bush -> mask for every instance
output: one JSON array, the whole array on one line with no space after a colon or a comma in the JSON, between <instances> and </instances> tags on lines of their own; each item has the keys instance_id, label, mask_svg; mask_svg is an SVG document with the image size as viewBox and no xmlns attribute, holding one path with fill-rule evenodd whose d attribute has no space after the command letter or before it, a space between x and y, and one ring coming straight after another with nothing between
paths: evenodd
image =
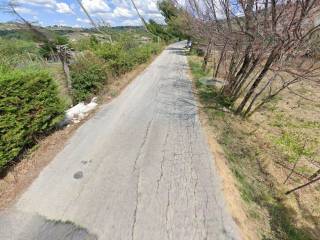
<instances>
[{"instance_id":1,"label":"bush","mask_svg":"<svg viewBox=\"0 0 320 240\"><path fill-rule=\"evenodd\" d=\"M73 93L73 98L74 102L87 101L99 92L107 81L107 71L106 66L104 61L96 56L92 53L87 51L77 57L74 62L70 65Z\"/></svg>"},{"instance_id":2,"label":"bush","mask_svg":"<svg viewBox=\"0 0 320 240\"><path fill-rule=\"evenodd\" d=\"M103 58L107 62L109 70L113 75L118 76L127 72L133 69L137 65L147 62L153 54L159 53L161 49L161 45L154 43L149 43L141 45L134 43L129 43L123 40L114 44L103 44L97 47L95 52L99 57Z\"/></svg>"},{"instance_id":3,"label":"bush","mask_svg":"<svg viewBox=\"0 0 320 240\"><path fill-rule=\"evenodd\" d=\"M131 57L134 61L134 64L137 65L147 62L152 56L153 55L157 54L161 51L161 47L159 44L155 43L146 43L148 44L144 44L134 49L132 49L131 53Z\"/></svg>"},{"instance_id":4,"label":"bush","mask_svg":"<svg viewBox=\"0 0 320 240\"><path fill-rule=\"evenodd\" d=\"M133 66L133 62L130 58L127 51L124 50L122 44L119 42L112 44L108 43L102 44L98 46L95 52L98 56L106 60L108 66L108 70L115 76L118 76L131 70Z\"/></svg>"},{"instance_id":5,"label":"bush","mask_svg":"<svg viewBox=\"0 0 320 240\"><path fill-rule=\"evenodd\" d=\"M79 40L71 42L70 44L71 48L75 49L77 51L92 51L100 44L100 40L94 35L89 36L91 37L84 37L79 39Z\"/></svg>"},{"instance_id":6,"label":"bush","mask_svg":"<svg viewBox=\"0 0 320 240\"><path fill-rule=\"evenodd\" d=\"M152 54L151 53L151 49L147 46L144 45L142 46L132 50L130 53L130 55L134 63L134 65L138 65L147 62L150 58Z\"/></svg>"},{"instance_id":7,"label":"bush","mask_svg":"<svg viewBox=\"0 0 320 240\"><path fill-rule=\"evenodd\" d=\"M73 87L73 96L74 102L87 101L99 92L107 80L107 72L111 73L115 77L130 71L137 65L147 62L153 54L159 53L161 49L161 45L154 43L150 43L142 45L133 40L122 38L118 42L110 43L102 43L95 41L91 48L94 52L86 51L84 54L77 57L70 67Z\"/></svg>"},{"instance_id":8,"label":"bush","mask_svg":"<svg viewBox=\"0 0 320 240\"><path fill-rule=\"evenodd\" d=\"M38 137L47 133L55 127L64 117L65 106L58 96L57 86L46 71L32 69L5 71L3 68L0 73L0 167L4 166L9 162L16 158L24 149L35 144Z\"/></svg>"}]
</instances>

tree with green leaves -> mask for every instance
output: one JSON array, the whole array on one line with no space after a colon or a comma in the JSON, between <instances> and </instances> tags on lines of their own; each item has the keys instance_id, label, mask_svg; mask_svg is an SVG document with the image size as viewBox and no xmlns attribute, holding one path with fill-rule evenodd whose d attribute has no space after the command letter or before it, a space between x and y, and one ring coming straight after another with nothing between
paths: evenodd
<instances>
[{"instance_id":1,"label":"tree with green leaves","mask_svg":"<svg viewBox=\"0 0 320 240\"><path fill-rule=\"evenodd\" d=\"M179 7L178 6L173 0L161 0L159 1L158 2L158 7L161 13L165 19L166 24L167 24L166 30L169 35L179 38L180 40L182 39L189 38L189 36L182 31L184 22L179 19L184 15L185 11L183 8Z\"/></svg>"}]
</instances>

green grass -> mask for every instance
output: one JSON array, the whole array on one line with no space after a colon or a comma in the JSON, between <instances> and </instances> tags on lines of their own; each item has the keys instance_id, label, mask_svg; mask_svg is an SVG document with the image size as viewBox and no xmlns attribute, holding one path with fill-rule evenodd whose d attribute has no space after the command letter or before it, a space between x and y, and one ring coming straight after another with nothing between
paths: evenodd
<instances>
[{"instance_id":1,"label":"green grass","mask_svg":"<svg viewBox=\"0 0 320 240\"><path fill-rule=\"evenodd\" d=\"M319 129L319 122L315 121L311 121L296 119L293 117L287 116L283 113L276 113L275 117L271 123L271 126L278 129L281 133L276 135L270 132L270 137L271 141L278 150L285 158L289 163L294 163L298 161L302 158L307 160L311 160L320 161L319 156L317 156L318 147L320 143L319 138L316 133ZM299 168L297 168L298 172L302 173L306 173L306 171L299 171Z\"/></svg>"},{"instance_id":2,"label":"green grass","mask_svg":"<svg viewBox=\"0 0 320 240\"><path fill-rule=\"evenodd\" d=\"M209 74L203 71L201 63L196 61L190 60L189 62L192 73L195 79L199 80L202 77L208 76L206 75Z\"/></svg>"},{"instance_id":3,"label":"green grass","mask_svg":"<svg viewBox=\"0 0 320 240\"><path fill-rule=\"evenodd\" d=\"M302 157L308 157L308 158L312 157L315 153L312 149L307 146L307 139L302 135L296 132L284 132L281 136L275 139L274 138L274 142L282 151L284 153L288 156L288 161L292 163L296 162L297 161Z\"/></svg>"},{"instance_id":4,"label":"green grass","mask_svg":"<svg viewBox=\"0 0 320 240\"><path fill-rule=\"evenodd\" d=\"M206 72L204 71L200 62L192 60L189 60L191 71L194 77L195 80L196 78L195 84L196 86L199 90L199 96L202 101L205 105L207 107L211 107L217 109L223 110L224 109L232 110L232 105L231 101L226 98L222 96L216 87L211 85L204 85L201 80L205 78L210 80L212 72ZM215 112L219 115L224 116L224 113L220 111L221 112Z\"/></svg>"}]
</instances>

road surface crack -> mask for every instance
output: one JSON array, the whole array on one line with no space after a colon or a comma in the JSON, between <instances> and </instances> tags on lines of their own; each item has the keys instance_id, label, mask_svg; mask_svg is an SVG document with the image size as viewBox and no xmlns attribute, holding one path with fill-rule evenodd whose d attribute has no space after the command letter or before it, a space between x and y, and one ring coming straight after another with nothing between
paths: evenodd
<instances>
[{"instance_id":1,"label":"road surface crack","mask_svg":"<svg viewBox=\"0 0 320 240\"><path fill-rule=\"evenodd\" d=\"M138 153L135 159L133 168L133 172L135 172L137 169L137 165L138 161L140 158L144 147L146 143L147 139L150 129L151 125L153 121L153 117L148 123L147 128L145 134L143 138L143 140L139 148Z\"/></svg>"},{"instance_id":2,"label":"road surface crack","mask_svg":"<svg viewBox=\"0 0 320 240\"><path fill-rule=\"evenodd\" d=\"M166 229L167 239L170 240L170 235L169 222L169 218L168 214L169 216L170 200L170 195L171 185L170 183L168 190L167 200L166 213L166 220L165 218L166 224Z\"/></svg>"},{"instance_id":3,"label":"road surface crack","mask_svg":"<svg viewBox=\"0 0 320 240\"><path fill-rule=\"evenodd\" d=\"M136 201L135 208L133 214L133 221L131 229L131 239L133 240L134 238L135 231L137 219L137 215L140 199L139 201L140 196L139 196L140 180L140 172L139 170L138 175L137 179L138 179L136 190Z\"/></svg>"},{"instance_id":4,"label":"road surface crack","mask_svg":"<svg viewBox=\"0 0 320 240\"><path fill-rule=\"evenodd\" d=\"M160 184L161 181L164 173L164 163L165 161L166 147L169 135L169 130L166 135L164 143L162 149L163 147L162 154L162 159L160 165L160 175L158 180L157 181L157 188L156 192L158 193Z\"/></svg>"}]
</instances>

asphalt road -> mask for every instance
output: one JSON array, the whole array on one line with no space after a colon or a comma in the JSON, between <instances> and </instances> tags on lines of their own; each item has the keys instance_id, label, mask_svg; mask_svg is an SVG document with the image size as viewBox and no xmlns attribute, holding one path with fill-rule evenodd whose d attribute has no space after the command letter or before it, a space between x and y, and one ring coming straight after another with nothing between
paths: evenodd
<instances>
[{"instance_id":1,"label":"asphalt road","mask_svg":"<svg viewBox=\"0 0 320 240\"><path fill-rule=\"evenodd\" d=\"M13 208L0 215L0 240L27 240L90 239L114 240L203 240L240 239L236 225L226 210L218 175L214 166L214 162L198 120L196 104L192 92L192 85L187 73L187 60L183 49L184 43L177 43L170 46L112 102L101 107L100 111L82 126L69 141L62 152L46 167Z\"/></svg>"}]
</instances>

